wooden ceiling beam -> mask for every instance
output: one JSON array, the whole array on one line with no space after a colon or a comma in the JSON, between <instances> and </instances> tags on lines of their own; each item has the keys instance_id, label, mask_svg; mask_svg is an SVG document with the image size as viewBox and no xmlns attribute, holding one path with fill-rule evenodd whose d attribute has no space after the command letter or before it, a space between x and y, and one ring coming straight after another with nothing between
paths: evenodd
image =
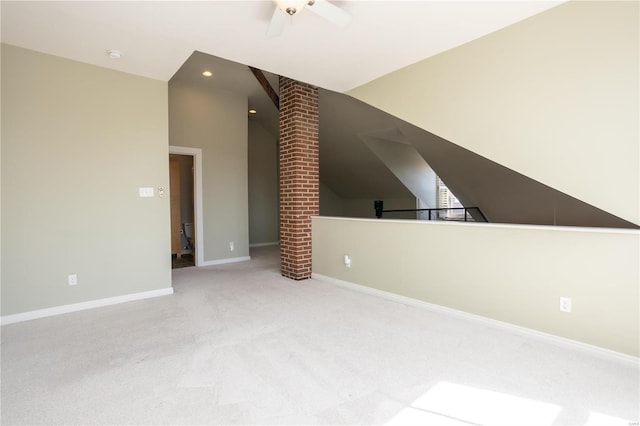
<instances>
[{"instance_id":1,"label":"wooden ceiling beam","mask_svg":"<svg viewBox=\"0 0 640 426\"><path fill-rule=\"evenodd\" d=\"M256 78L265 91L276 107L279 111L279 97L265 76L263 72L259 69L249 66L249 68Z\"/></svg>"}]
</instances>

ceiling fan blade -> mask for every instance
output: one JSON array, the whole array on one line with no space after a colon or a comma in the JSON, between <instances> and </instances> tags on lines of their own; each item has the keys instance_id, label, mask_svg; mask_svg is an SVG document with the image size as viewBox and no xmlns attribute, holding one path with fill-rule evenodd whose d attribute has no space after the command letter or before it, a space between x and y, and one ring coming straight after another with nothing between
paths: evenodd
<instances>
[{"instance_id":1,"label":"ceiling fan blade","mask_svg":"<svg viewBox=\"0 0 640 426\"><path fill-rule=\"evenodd\" d=\"M350 14L337 6L330 3L326 0L317 0L308 3L308 9L325 19L339 26L346 26L350 22L352 18Z\"/></svg>"},{"instance_id":2,"label":"ceiling fan blade","mask_svg":"<svg viewBox=\"0 0 640 426\"><path fill-rule=\"evenodd\" d=\"M276 7L272 16L272 18L266 34L270 37L281 35L284 29L287 19L287 15L278 8Z\"/></svg>"}]
</instances>

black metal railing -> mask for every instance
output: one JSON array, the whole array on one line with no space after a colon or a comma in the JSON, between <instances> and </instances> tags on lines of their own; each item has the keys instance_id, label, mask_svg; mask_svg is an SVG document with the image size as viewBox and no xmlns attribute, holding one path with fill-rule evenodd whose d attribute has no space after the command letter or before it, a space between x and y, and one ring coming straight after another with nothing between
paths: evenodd
<instances>
[{"instance_id":1,"label":"black metal railing","mask_svg":"<svg viewBox=\"0 0 640 426\"><path fill-rule=\"evenodd\" d=\"M384 213L416 212L427 212L426 218L422 217L419 219L426 220L458 221L465 222L488 222L487 218L478 207L443 208L413 209L397 209L383 210L383 200L375 200L374 205L377 218L382 218Z\"/></svg>"}]
</instances>

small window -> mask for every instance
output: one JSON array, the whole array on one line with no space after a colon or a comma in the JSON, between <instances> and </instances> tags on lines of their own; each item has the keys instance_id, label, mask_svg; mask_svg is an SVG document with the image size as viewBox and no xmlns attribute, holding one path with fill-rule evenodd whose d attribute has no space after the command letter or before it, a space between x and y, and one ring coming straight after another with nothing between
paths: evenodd
<instances>
[{"instance_id":1,"label":"small window","mask_svg":"<svg viewBox=\"0 0 640 426\"><path fill-rule=\"evenodd\" d=\"M436 178L437 200L437 207L441 209L461 209L459 210L446 210L438 211L438 220L458 220L464 217L464 207L460 201L457 198L449 189L439 177Z\"/></svg>"}]
</instances>

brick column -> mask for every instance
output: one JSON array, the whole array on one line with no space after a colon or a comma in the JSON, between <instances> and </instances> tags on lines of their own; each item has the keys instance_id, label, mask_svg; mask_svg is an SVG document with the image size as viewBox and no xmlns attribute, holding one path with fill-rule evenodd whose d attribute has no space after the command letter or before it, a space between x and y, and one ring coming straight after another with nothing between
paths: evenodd
<instances>
[{"instance_id":1,"label":"brick column","mask_svg":"<svg viewBox=\"0 0 640 426\"><path fill-rule=\"evenodd\" d=\"M283 276L297 280L310 279L312 262L311 253L311 215L319 214L319 154L318 131L318 89L313 86L280 76L280 179L280 238L281 272Z\"/></svg>"}]
</instances>

